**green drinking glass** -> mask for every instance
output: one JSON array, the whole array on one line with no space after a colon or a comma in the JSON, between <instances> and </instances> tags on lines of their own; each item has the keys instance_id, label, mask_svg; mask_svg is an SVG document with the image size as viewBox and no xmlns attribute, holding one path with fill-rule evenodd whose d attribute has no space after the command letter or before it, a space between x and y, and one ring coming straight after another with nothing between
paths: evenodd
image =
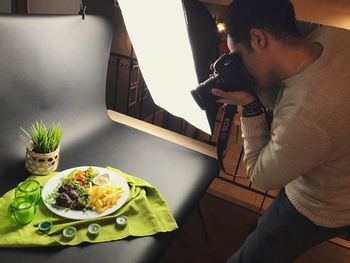
<instances>
[{"instance_id":1,"label":"green drinking glass","mask_svg":"<svg viewBox=\"0 0 350 263\"><path fill-rule=\"evenodd\" d=\"M21 225L25 225L31 222L35 216L36 208L34 201L30 198L23 196L19 197L16 197L10 205L9 204L8 211L8 215L9 221L13 224Z\"/></svg>"},{"instance_id":2,"label":"green drinking glass","mask_svg":"<svg viewBox=\"0 0 350 263\"><path fill-rule=\"evenodd\" d=\"M15 194L16 197L24 196L25 197L32 198L35 204L38 204L40 200L41 196L41 189L40 184L38 181L34 180L26 180L20 183L19 183L16 189Z\"/></svg>"}]
</instances>

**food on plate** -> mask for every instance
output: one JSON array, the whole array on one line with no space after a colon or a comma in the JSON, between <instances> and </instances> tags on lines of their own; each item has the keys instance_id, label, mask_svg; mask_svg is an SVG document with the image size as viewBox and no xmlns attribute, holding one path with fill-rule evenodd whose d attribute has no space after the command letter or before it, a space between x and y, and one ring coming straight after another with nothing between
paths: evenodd
<instances>
[{"instance_id":1,"label":"food on plate","mask_svg":"<svg viewBox=\"0 0 350 263\"><path fill-rule=\"evenodd\" d=\"M66 193L60 193L60 194L56 199L56 204L63 207L68 207L72 204L72 200L71 199Z\"/></svg>"},{"instance_id":2,"label":"food on plate","mask_svg":"<svg viewBox=\"0 0 350 263\"><path fill-rule=\"evenodd\" d=\"M101 185L101 186L110 184L109 175L109 174L104 173L106 174L98 175L93 179L93 183L97 185Z\"/></svg>"},{"instance_id":3,"label":"food on plate","mask_svg":"<svg viewBox=\"0 0 350 263\"><path fill-rule=\"evenodd\" d=\"M89 169L83 170L75 169L66 176L62 178L60 183L51 194L49 194L45 200L45 202L58 208L81 211L92 210L102 213L103 212L117 203L123 192L122 188L111 184L108 173L100 175L90 167Z\"/></svg>"},{"instance_id":4,"label":"food on plate","mask_svg":"<svg viewBox=\"0 0 350 263\"><path fill-rule=\"evenodd\" d=\"M87 190L87 193L89 197L88 200L88 207L90 207L94 210L100 213L104 212L106 209L110 208L115 204L116 204L119 199L123 194L123 191L121 187L119 187L112 185L95 185Z\"/></svg>"}]
</instances>

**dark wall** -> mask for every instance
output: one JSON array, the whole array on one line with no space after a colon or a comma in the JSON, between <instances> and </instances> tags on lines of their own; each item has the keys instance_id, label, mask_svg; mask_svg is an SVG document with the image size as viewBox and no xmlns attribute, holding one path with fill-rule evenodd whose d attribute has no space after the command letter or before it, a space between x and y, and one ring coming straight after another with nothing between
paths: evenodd
<instances>
[{"instance_id":1,"label":"dark wall","mask_svg":"<svg viewBox=\"0 0 350 263\"><path fill-rule=\"evenodd\" d=\"M112 49L111 47L112 52L119 53L127 56L131 56L131 48L132 50L131 44L123 19L121 11L118 7L114 7L113 10L113 16L115 28L114 37L113 35Z\"/></svg>"}]
</instances>

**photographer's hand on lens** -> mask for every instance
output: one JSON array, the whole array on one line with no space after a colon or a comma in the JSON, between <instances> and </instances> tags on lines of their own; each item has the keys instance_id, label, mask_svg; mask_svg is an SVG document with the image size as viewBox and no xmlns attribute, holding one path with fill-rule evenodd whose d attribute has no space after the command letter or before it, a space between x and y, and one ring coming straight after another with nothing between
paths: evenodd
<instances>
[{"instance_id":1,"label":"photographer's hand on lens","mask_svg":"<svg viewBox=\"0 0 350 263\"><path fill-rule=\"evenodd\" d=\"M248 92L244 91L224 91L220 89L216 88L212 88L214 89L211 89L212 94L216 96L222 98L218 100L218 102L227 104L240 105L244 106L256 100L256 99L257 98Z\"/></svg>"}]
</instances>

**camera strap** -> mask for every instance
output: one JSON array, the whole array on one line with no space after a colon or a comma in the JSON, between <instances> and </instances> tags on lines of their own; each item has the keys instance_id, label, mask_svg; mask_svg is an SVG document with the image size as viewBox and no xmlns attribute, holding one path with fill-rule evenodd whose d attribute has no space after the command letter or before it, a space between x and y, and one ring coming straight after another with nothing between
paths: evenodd
<instances>
[{"instance_id":1,"label":"camera strap","mask_svg":"<svg viewBox=\"0 0 350 263\"><path fill-rule=\"evenodd\" d=\"M237 106L235 105L230 105L230 104L226 106L225 105L223 118L221 122L221 127L219 133L219 135L216 146L217 151L217 155L220 167L224 173L225 173L231 176L241 178L246 178L244 179L250 178L247 176L243 176L231 174L227 172L224 166L224 162L223 161L226 154L226 149L229 138L229 137L234 119L234 117L237 111Z\"/></svg>"}]
</instances>

